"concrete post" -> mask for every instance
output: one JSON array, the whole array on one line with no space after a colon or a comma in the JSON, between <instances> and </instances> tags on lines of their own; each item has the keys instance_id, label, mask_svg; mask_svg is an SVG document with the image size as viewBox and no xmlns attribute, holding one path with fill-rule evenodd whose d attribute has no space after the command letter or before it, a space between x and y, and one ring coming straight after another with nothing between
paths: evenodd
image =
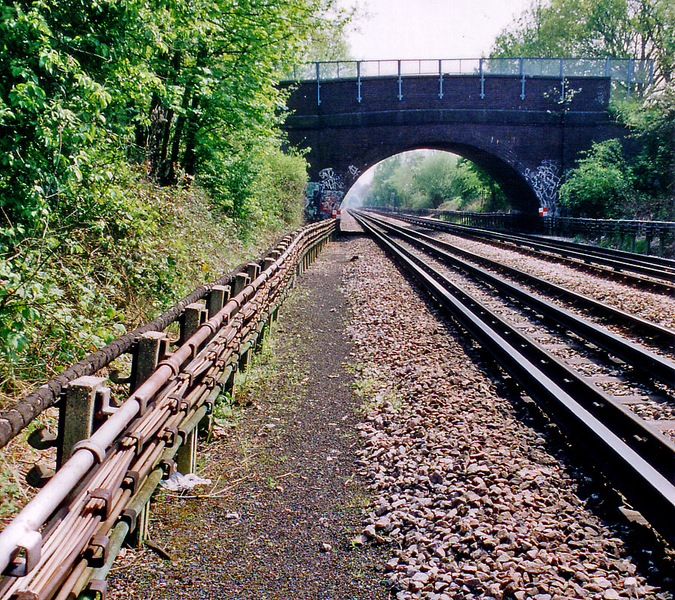
<instances>
[{"instance_id":1,"label":"concrete post","mask_svg":"<svg viewBox=\"0 0 675 600\"><path fill-rule=\"evenodd\" d=\"M168 352L168 338L164 332L151 331L142 334L139 340L135 353L133 371L134 375L133 379L132 392L145 382L150 375L155 371L159 362Z\"/></svg>"},{"instance_id":2,"label":"concrete post","mask_svg":"<svg viewBox=\"0 0 675 600\"><path fill-rule=\"evenodd\" d=\"M91 436L94 429L94 420L97 401L102 402L103 394L109 394L109 390L106 386L106 379L101 377L85 376L71 381L66 390L66 394L59 415L59 435L60 441L57 456L57 466L60 467L69 457L76 443Z\"/></svg>"},{"instance_id":3,"label":"concrete post","mask_svg":"<svg viewBox=\"0 0 675 600\"><path fill-rule=\"evenodd\" d=\"M236 296L247 286L250 281L250 277L245 273L238 273L235 278L234 288L231 295Z\"/></svg>"},{"instance_id":4,"label":"concrete post","mask_svg":"<svg viewBox=\"0 0 675 600\"><path fill-rule=\"evenodd\" d=\"M225 304L229 301L230 295L230 286L214 286L209 293L206 300L206 304L209 318L213 317L216 313L220 311Z\"/></svg>"},{"instance_id":5,"label":"concrete post","mask_svg":"<svg viewBox=\"0 0 675 600\"><path fill-rule=\"evenodd\" d=\"M198 427L195 427L188 435L184 443L179 449L176 455L176 466L178 471L182 474L194 473L196 471L197 447Z\"/></svg>"},{"instance_id":6,"label":"concrete post","mask_svg":"<svg viewBox=\"0 0 675 600\"><path fill-rule=\"evenodd\" d=\"M196 469L198 427L195 427L188 435L184 443L179 449L176 455L176 459L177 469L183 474L194 473ZM207 319L208 315L208 311L206 307L199 303L193 303L187 306L181 322L181 343L187 341Z\"/></svg>"},{"instance_id":7,"label":"concrete post","mask_svg":"<svg viewBox=\"0 0 675 600\"><path fill-rule=\"evenodd\" d=\"M137 517L135 529L130 533L129 544L133 547L138 549L144 546L145 542L148 537L149 533L150 507L150 502L147 502L143 507Z\"/></svg>"},{"instance_id":8,"label":"concrete post","mask_svg":"<svg viewBox=\"0 0 675 600\"><path fill-rule=\"evenodd\" d=\"M235 393L237 364L236 363L232 366L234 367L227 380L223 386L223 393L229 396L233 403L235 398Z\"/></svg>"},{"instance_id":9,"label":"concrete post","mask_svg":"<svg viewBox=\"0 0 675 600\"><path fill-rule=\"evenodd\" d=\"M207 309L202 303L192 303L186 307L185 312L181 315L180 322L180 336L179 345L183 344L196 333L197 329L207 320Z\"/></svg>"},{"instance_id":10,"label":"concrete post","mask_svg":"<svg viewBox=\"0 0 675 600\"><path fill-rule=\"evenodd\" d=\"M249 277L249 281L253 281L259 276L260 272L260 266L257 262L252 262L247 265L246 271Z\"/></svg>"}]
</instances>

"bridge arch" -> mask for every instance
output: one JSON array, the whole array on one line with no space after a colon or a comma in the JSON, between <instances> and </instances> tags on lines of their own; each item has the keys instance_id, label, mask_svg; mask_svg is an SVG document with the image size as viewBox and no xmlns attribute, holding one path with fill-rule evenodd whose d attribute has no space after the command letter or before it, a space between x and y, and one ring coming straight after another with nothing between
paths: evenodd
<instances>
[{"instance_id":1,"label":"bridge arch","mask_svg":"<svg viewBox=\"0 0 675 600\"><path fill-rule=\"evenodd\" d=\"M492 176L509 198L514 210L527 214L536 214L540 206L555 207L560 180L592 142L624 136L626 131L611 119L607 110L611 91L611 78L592 76L565 77L510 75L483 75L433 76L387 76L294 82L288 85L288 116L283 126L291 145L308 150L310 180L306 200L309 217L325 218L338 206L359 175L385 158L405 151L424 148L450 151L474 162ZM575 92L567 97L564 90Z\"/></svg>"},{"instance_id":2,"label":"bridge arch","mask_svg":"<svg viewBox=\"0 0 675 600\"><path fill-rule=\"evenodd\" d=\"M443 140L436 139L425 141L423 136L417 144L401 147L394 143L388 147L381 143L370 149L364 148L362 173L372 168L384 160L403 153L418 150L436 150L451 153L474 163L494 179L508 198L514 211L525 213L536 213L541 203L532 185L522 173L528 172L527 168L519 162L515 156L503 155L503 148L493 142L491 148L487 149L455 139L451 136ZM551 173L550 189L552 193L559 182L553 166ZM352 187L357 181L358 177L350 182L352 170L346 180L345 195Z\"/></svg>"}]
</instances>

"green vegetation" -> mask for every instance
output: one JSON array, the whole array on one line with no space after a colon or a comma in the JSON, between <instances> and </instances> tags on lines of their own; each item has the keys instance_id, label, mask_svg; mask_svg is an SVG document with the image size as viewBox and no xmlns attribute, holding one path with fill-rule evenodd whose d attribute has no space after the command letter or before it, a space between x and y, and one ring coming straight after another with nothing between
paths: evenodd
<instances>
[{"instance_id":1,"label":"green vegetation","mask_svg":"<svg viewBox=\"0 0 675 600\"><path fill-rule=\"evenodd\" d=\"M646 59L655 60L655 80L659 87L672 80L675 67L675 5L669 0L535 0L527 11L497 37L490 56L499 57L603 57Z\"/></svg>"},{"instance_id":2,"label":"green vegetation","mask_svg":"<svg viewBox=\"0 0 675 600\"><path fill-rule=\"evenodd\" d=\"M561 201L574 215L593 218L613 218L621 216L630 193L630 184L625 160L618 140L609 140L601 143L595 143L580 161L578 167L570 173L561 190Z\"/></svg>"},{"instance_id":3,"label":"green vegetation","mask_svg":"<svg viewBox=\"0 0 675 600\"><path fill-rule=\"evenodd\" d=\"M654 60L654 85L647 89L633 89L631 102L617 101L613 107L617 120L629 127L631 134L622 145L615 139L594 145L568 174L560 190L561 206L569 216L675 220L675 4L670 0L551 0L533 2L530 9L497 37L491 56L607 57L649 59Z\"/></svg>"},{"instance_id":4,"label":"green vegetation","mask_svg":"<svg viewBox=\"0 0 675 600\"><path fill-rule=\"evenodd\" d=\"M446 152L425 150L399 154L383 161L376 167L372 184L362 197L362 204L373 206L388 206L412 208L441 208L449 210L473 210L485 212L503 210L508 207L505 195L493 179L473 163Z\"/></svg>"},{"instance_id":5,"label":"green vegetation","mask_svg":"<svg viewBox=\"0 0 675 600\"><path fill-rule=\"evenodd\" d=\"M33 382L43 379L141 322L145 322L204 281L211 280L262 249L281 232L299 225L307 164L301 155L285 150L276 126L282 118L283 97L276 84L282 74L313 51L319 58L344 52L339 33L351 16L333 8L334 0L246 0L238 3L226 0L161 3L147 0L37 0L15 0L0 7L0 399L0 409Z\"/></svg>"}]
</instances>

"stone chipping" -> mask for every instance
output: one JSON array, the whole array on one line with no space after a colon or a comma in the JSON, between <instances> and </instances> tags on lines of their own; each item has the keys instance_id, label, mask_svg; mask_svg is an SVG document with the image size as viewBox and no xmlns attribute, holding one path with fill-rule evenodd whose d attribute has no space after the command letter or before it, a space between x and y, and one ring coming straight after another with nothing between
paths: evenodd
<instances>
[{"instance_id":1,"label":"stone chipping","mask_svg":"<svg viewBox=\"0 0 675 600\"><path fill-rule=\"evenodd\" d=\"M510 397L499 375L487 369L464 335L425 302L374 243L362 237L352 242L356 253L345 274L344 289L351 302L348 329L354 343L360 391L365 401L364 422L358 427L364 446L361 452L361 472L370 482L377 499L355 543L390 543L393 555L386 566L393 587L392 598L440 600L482 598L526 600L672 598L665 576L657 580L635 559L616 526L605 522L580 490L589 482L589 475L565 464L562 453L555 450L546 427L534 427L521 419L524 410Z\"/></svg>"},{"instance_id":2,"label":"stone chipping","mask_svg":"<svg viewBox=\"0 0 675 600\"><path fill-rule=\"evenodd\" d=\"M502 247L488 244L445 233L439 233L438 238L483 257L498 261L512 267L517 268L558 285L569 288L615 307L671 329L675 329L675 297L644 290L639 290L629 284L610 280L599 276L595 276L567 265L559 264Z\"/></svg>"}]
</instances>

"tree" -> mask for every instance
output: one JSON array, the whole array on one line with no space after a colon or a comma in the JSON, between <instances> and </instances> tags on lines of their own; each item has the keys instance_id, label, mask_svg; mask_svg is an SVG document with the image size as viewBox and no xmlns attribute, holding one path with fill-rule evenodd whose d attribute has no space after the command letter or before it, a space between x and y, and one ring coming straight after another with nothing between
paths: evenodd
<instances>
[{"instance_id":1,"label":"tree","mask_svg":"<svg viewBox=\"0 0 675 600\"><path fill-rule=\"evenodd\" d=\"M452 184L457 163L457 157L451 154L443 152L436 152L423 159L414 175L413 183L420 196L424 198L425 204L433 208L437 208L444 202L452 198Z\"/></svg>"},{"instance_id":2,"label":"tree","mask_svg":"<svg viewBox=\"0 0 675 600\"><path fill-rule=\"evenodd\" d=\"M483 211L505 210L508 206L506 198L496 182L486 173L470 161L460 158L448 152L425 150L399 154L384 161L377 165L371 187L364 195L364 204L375 206L390 206L416 208L441 208L460 209L469 206L473 209Z\"/></svg>"},{"instance_id":3,"label":"tree","mask_svg":"<svg viewBox=\"0 0 675 600\"><path fill-rule=\"evenodd\" d=\"M675 8L671 0L551 0L545 3L537 0L517 21L505 29L497 38L490 54L496 57L596 57L633 58L643 60L654 59L655 65L654 73L656 85L663 86L673 78L675 65Z\"/></svg>"},{"instance_id":4,"label":"tree","mask_svg":"<svg viewBox=\"0 0 675 600\"><path fill-rule=\"evenodd\" d=\"M0 188L1 232L5 246L13 236L39 230L56 219L60 227L89 223L101 216L101 208L115 202L114 183L125 161L144 163L150 176L163 185L188 182L203 172L217 172L233 158L227 153L266 153L270 140L278 142L276 130L283 98L276 84L282 74L304 55L313 38L328 28L335 36L350 16L333 8L334 0L244 0L204 0L164 2L153 0L101 0L91 3L80 0L17 0L0 6ZM231 184L240 187L253 179L246 176ZM118 219L108 215L110 224Z\"/></svg>"},{"instance_id":5,"label":"tree","mask_svg":"<svg viewBox=\"0 0 675 600\"><path fill-rule=\"evenodd\" d=\"M457 208L462 209L470 208L482 212L492 212L508 210L509 204L508 199L494 179L476 164L465 159L460 159L457 165L452 187L453 196L456 200Z\"/></svg>"}]
</instances>

